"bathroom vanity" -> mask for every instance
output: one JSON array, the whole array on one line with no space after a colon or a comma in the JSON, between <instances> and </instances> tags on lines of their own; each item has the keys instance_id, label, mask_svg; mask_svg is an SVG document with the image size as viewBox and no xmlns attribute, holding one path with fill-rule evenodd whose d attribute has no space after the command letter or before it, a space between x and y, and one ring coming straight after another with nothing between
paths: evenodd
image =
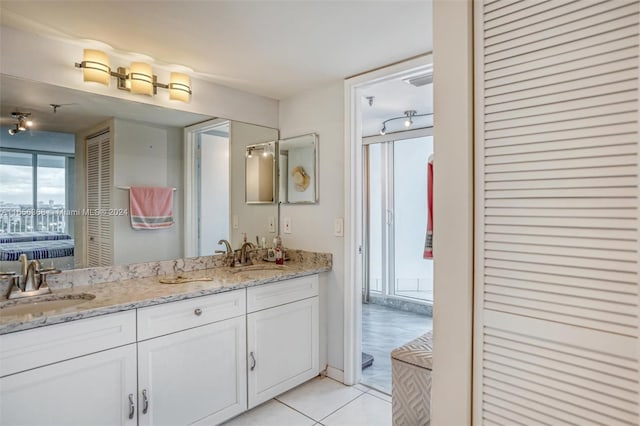
<instances>
[{"instance_id":1,"label":"bathroom vanity","mask_svg":"<svg viewBox=\"0 0 640 426\"><path fill-rule=\"evenodd\" d=\"M75 306L40 314L0 316L0 347L0 424L163 425L196 424L216 425L306 381L319 373L319 274L330 269L330 255L328 263L314 264L292 262L283 269L244 270L222 267L180 272L185 279L211 277L212 281L195 281L177 285L159 284L157 275L59 290L57 294L92 293L95 298Z\"/></svg>"}]
</instances>

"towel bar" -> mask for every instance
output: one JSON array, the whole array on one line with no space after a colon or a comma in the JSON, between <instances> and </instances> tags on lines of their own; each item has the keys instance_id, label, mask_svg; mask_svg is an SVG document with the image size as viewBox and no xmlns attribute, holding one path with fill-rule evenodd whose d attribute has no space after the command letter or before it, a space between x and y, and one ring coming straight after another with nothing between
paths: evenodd
<instances>
[{"instance_id":1,"label":"towel bar","mask_svg":"<svg viewBox=\"0 0 640 426\"><path fill-rule=\"evenodd\" d=\"M128 186L116 186L117 189L129 190L132 187ZM173 191L175 191L178 189L174 187L173 186Z\"/></svg>"}]
</instances>

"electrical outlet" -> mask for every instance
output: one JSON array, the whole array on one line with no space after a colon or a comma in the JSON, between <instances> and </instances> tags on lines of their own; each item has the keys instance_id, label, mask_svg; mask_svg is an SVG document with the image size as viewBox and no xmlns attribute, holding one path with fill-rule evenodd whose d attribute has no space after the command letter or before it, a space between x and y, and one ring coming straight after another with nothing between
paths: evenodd
<instances>
[{"instance_id":1,"label":"electrical outlet","mask_svg":"<svg viewBox=\"0 0 640 426\"><path fill-rule=\"evenodd\" d=\"M283 219L283 232L287 234L288 234L292 233L291 222L291 218L287 217L286 217L284 218Z\"/></svg>"},{"instance_id":2,"label":"electrical outlet","mask_svg":"<svg viewBox=\"0 0 640 426\"><path fill-rule=\"evenodd\" d=\"M233 229L239 229L239 219L238 215L233 215L232 218L232 225Z\"/></svg>"},{"instance_id":3,"label":"electrical outlet","mask_svg":"<svg viewBox=\"0 0 640 426\"><path fill-rule=\"evenodd\" d=\"M343 218L339 217L334 219L334 235L339 237L343 237L344 235L344 223Z\"/></svg>"},{"instance_id":4,"label":"electrical outlet","mask_svg":"<svg viewBox=\"0 0 640 426\"><path fill-rule=\"evenodd\" d=\"M270 233L275 233L275 217L273 216L269 216L268 221L268 229Z\"/></svg>"}]
</instances>

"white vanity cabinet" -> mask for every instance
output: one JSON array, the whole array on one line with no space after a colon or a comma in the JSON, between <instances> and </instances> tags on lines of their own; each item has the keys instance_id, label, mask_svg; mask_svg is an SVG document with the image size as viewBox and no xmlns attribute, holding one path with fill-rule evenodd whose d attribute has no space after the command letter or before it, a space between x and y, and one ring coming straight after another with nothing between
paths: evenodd
<instances>
[{"instance_id":1,"label":"white vanity cabinet","mask_svg":"<svg viewBox=\"0 0 640 426\"><path fill-rule=\"evenodd\" d=\"M318 275L313 275L261 286L251 287L247 291L248 408L254 407L316 376L319 372L319 318L318 295Z\"/></svg>"},{"instance_id":2,"label":"white vanity cabinet","mask_svg":"<svg viewBox=\"0 0 640 426\"><path fill-rule=\"evenodd\" d=\"M215 425L246 410L246 322L245 289L144 308L138 309L138 340L147 339L138 343L138 413L140 425Z\"/></svg>"},{"instance_id":3,"label":"white vanity cabinet","mask_svg":"<svg viewBox=\"0 0 640 426\"><path fill-rule=\"evenodd\" d=\"M198 297L18 332L0 335L0 425L128 425L217 425L314 377L319 373L319 332L318 275L312 275L253 287Z\"/></svg>"},{"instance_id":4,"label":"white vanity cabinet","mask_svg":"<svg viewBox=\"0 0 640 426\"><path fill-rule=\"evenodd\" d=\"M0 394L0 425L79 425L137 425L137 395L135 325L135 312L131 311L29 330L0 336Z\"/></svg>"}]
</instances>

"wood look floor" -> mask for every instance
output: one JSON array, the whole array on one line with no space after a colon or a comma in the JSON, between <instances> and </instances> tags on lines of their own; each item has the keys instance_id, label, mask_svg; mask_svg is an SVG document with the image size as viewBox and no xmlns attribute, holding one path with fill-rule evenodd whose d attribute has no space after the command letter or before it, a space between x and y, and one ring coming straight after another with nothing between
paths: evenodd
<instances>
[{"instance_id":1,"label":"wood look floor","mask_svg":"<svg viewBox=\"0 0 640 426\"><path fill-rule=\"evenodd\" d=\"M391 395L391 365L390 354L392 350L408 342L432 329L432 317L420 314L398 310L375 304L363 304L362 329L362 348L364 352L374 356L373 366L363 369L361 383Z\"/></svg>"}]
</instances>

